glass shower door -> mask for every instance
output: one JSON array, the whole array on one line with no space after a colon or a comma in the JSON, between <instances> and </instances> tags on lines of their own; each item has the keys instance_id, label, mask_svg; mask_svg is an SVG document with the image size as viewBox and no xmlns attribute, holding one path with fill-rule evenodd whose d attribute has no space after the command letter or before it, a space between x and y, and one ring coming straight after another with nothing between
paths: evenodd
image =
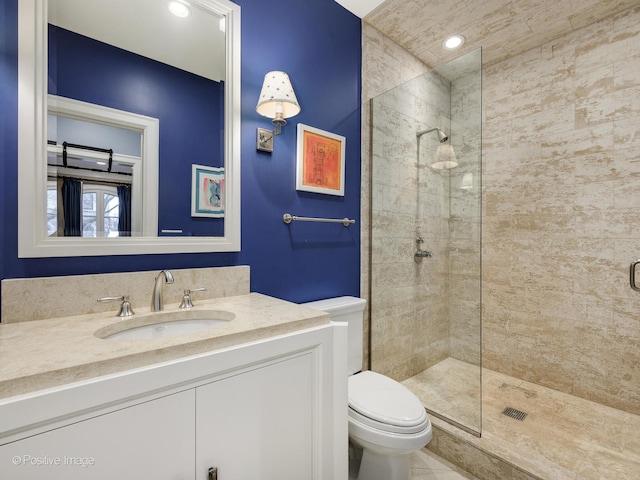
<instances>
[{"instance_id":1,"label":"glass shower door","mask_svg":"<svg viewBox=\"0 0 640 480\"><path fill-rule=\"evenodd\" d=\"M377 97L372 100L371 209L371 278L370 293L371 331L371 369L387 375L404 384L419 397L429 412L476 434L481 432L481 51L477 50L428 72Z\"/></svg>"}]
</instances>

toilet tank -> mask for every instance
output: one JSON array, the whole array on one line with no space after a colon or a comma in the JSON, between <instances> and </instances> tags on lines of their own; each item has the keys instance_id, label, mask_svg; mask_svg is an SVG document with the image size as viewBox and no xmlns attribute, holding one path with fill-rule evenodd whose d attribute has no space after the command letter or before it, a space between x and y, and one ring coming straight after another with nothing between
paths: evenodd
<instances>
[{"instance_id":1,"label":"toilet tank","mask_svg":"<svg viewBox=\"0 0 640 480\"><path fill-rule=\"evenodd\" d=\"M356 297L345 296L304 303L303 305L329 313L333 322L344 322L348 323L348 375L358 372L362 369L363 349L363 316L366 300Z\"/></svg>"}]
</instances>

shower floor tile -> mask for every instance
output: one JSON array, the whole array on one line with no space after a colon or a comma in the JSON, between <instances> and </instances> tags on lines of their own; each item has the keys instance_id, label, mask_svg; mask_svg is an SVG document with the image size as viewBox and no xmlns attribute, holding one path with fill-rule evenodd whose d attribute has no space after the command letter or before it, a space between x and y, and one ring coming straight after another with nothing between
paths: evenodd
<instances>
[{"instance_id":1,"label":"shower floor tile","mask_svg":"<svg viewBox=\"0 0 640 480\"><path fill-rule=\"evenodd\" d=\"M640 417L492 371L483 368L482 389L483 408L482 415L482 438L477 438L434 418L434 424L464 439L477 447L544 479L597 480L640 480ZM442 402L442 382L434 388L424 381L430 378L442 379L444 374L454 393L468 390L468 377L473 370L477 376L477 367L449 358L404 383L428 406ZM464 420L463 408L477 409L478 397L462 394L451 405L454 409L450 416ZM522 422L501 413L508 406L528 413Z\"/></svg>"}]
</instances>

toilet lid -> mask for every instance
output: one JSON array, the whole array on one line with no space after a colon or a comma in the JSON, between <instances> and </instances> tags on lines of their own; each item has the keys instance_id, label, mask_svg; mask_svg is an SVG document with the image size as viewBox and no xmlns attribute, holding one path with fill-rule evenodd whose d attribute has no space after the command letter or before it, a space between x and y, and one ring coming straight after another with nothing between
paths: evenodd
<instances>
[{"instance_id":1,"label":"toilet lid","mask_svg":"<svg viewBox=\"0 0 640 480\"><path fill-rule=\"evenodd\" d=\"M427 420L426 411L417 397L404 386L392 379L372 371L364 371L358 374L350 376L348 382L349 407L355 412L380 424L409 429L412 430L416 427L422 427Z\"/></svg>"}]
</instances>

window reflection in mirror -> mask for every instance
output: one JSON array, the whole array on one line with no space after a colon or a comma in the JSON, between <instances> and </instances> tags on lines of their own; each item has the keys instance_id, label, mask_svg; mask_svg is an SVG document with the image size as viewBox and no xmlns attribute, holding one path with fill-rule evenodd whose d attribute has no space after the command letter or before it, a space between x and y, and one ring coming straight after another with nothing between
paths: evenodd
<instances>
[{"instance_id":1,"label":"window reflection in mirror","mask_svg":"<svg viewBox=\"0 0 640 480\"><path fill-rule=\"evenodd\" d=\"M82 228L80 237L101 237L105 238L123 236L129 236L130 231L118 228L121 220L120 209L120 201L118 194L117 187L103 184L95 184L90 181L82 181ZM58 199L62 197L56 182L48 182L49 186L47 192L47 236L64 236L64 208L58 208L59 203Z\"/></svg>"}]
</instances>

